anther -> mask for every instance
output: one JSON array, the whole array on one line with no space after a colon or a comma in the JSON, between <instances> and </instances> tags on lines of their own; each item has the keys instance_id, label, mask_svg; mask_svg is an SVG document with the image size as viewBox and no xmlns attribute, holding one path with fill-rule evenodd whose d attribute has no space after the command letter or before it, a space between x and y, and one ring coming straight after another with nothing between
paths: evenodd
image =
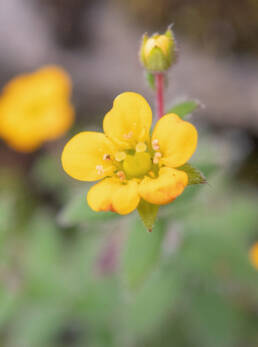
<instances>
[{"instance_id":1,"label":"anther","mask_svg":"<svg viewBox=\"0 0 258 347\"><path fill-rule=\"evenodd\" d=\"M152 142L152 146L153 150L157 151L158 150L160 149L159 144L157 139L154 139Z\"/></svg>"},{"instance_id":2,"label":"anther","mask_svg":"<svg viewBox=\"0 0 258 347\"><path fill-rule=\"evenodd\" d=\"M123 171L119 171L118 170L117 175L120 179L120 180L124 180L126 177L124 172Z\"/></svg>"},{"instance_id":3,"label":"anther","mask_svg":"<svg viewBox=\"0 0 258 347\"><path fill-rule=\"evenodd\" d=\"M110 160L111 158L109 154L104 154L103 159L104 160Z\"/></svg>"},{"instance_id":4,"label":"anther","mask_svg":"<svg viewBox=\"0 0 258 347\"><path fill-rule=\"evenodd\" d=\"M132 138L133 134L133 132L131 131L128 133L123 135L124 138L128 140L128 139Z\"/></svg>"},{"instance_id":5,"label":"anther","mask_svg":"<svg viewBox=\"0 0 258 347\"><path fill-rule=\"evenodd\" d=\"M102 175L104 173L104 169L102 165L97 165L96 168L98 175Z\"/></svg>"},{"instance_id":6,"label":"anther","mask_svg":"<svg viewBox=\"0 0 258 347\"><path fill-rule=\"evenodd\" d=\"M116 152L115 155L115 160L119 162L123 161L126 157L126 153L124 152Z\"/></svg>"},{"instance_id":7,"label":"anther","mask_svg":"<svg viewBox=\"0 0 258 347\"><path fill-rule=\"evenodd\" d=\"M145 152L147 148L146 144L142 142L141 142L137 144L136 147L136 152Z\"/></svg>"},{"instance_id":8,"label":"anther","mask_svg":"<svg viewBox=\"0 0 258 347\"><path fill-rule=\"evenodd\" d=\"M156 152L154 156L153 162L154 164L158 164L160 159L162 156L163 155L159 152Z\"/></svg>"}]
</instances>

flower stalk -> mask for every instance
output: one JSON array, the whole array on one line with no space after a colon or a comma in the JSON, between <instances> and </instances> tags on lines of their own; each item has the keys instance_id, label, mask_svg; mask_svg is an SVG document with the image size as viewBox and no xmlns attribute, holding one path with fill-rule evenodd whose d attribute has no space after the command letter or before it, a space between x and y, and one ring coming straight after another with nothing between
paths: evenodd
<instances>
[{"instance_id":1,"label":"flower stalk","mask_svg":"<svg viewBox=\"0 0 258 347\"><path fill-rule=\"evenodd\" d=\"M156 98L157 118L159 120L164 114L164 74L162 73L156 73L155 76L155 80Z\"/></svg>"}]
</instances>

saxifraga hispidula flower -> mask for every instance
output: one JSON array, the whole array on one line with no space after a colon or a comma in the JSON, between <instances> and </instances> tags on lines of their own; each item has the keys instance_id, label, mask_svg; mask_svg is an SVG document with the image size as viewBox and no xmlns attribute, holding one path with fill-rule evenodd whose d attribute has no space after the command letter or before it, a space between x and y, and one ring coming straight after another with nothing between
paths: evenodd
<instances>
[{"instance_id":1,"label":"saxifraga hispidula flower","mask_svg":"<svg viewBox=\"0 0 258 347\"><path fill-rule=\"evenodd\" d=\"M146 100L139 94L132 92L125 92L116 97L112 108L106 115L103 122L104 133L94 132L82 132L74 136L66 145L62 154L62 162L64 170L73 178L83 181L100 181L89 189L87 197L88 204L95 211L112 211L122 215L127 214L136 209L141 199L156 205L168 204L181 194L188 183L188 177L186 173L178 168L187 162L195 151L197 143L197 131L191 123L184 121L175 114L167 114L160 119L155 126L152 135L150 135L152 120L152 111Z\"/></svg>"},{"instance_id":2,"label":"saxifraga hispidula flower","mask_svg":"<svg viewBox=\"0 0 258 347\"><path fill-rule=\"evenodd\" d=\"M71 91L71 84L69 76L61 67L55 66L46 66L32 73L20 75L12 79L4 88L0 98L0 136L6 141L8 145L16 150L23 152L31 152L37 149L46 141L54 140L64 134L70 127L74 119L74 112L73 107L70 101Z\"/></svg>"}]
</instances>

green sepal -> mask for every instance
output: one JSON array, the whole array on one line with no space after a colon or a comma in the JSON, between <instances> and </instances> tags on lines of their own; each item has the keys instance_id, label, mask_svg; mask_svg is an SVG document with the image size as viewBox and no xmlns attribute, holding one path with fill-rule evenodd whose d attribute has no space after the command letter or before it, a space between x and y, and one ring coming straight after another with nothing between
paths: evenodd
<instances>
[{"instance_id":1,"label":"green sepal","mask_svg":"<svg viewBox=\"0 0 258 347\"><path fill-rule=\"evenodd\" d=\"M149 38L147 34L145 33L142 38L142 41L139 54L141 62L144 64L142 65L146 65L146 62L144 52L145 45L147 41Z\"/></svg>"},{"instance_id":2,"label":"green sepal","mask_svg":"<svg viewBox=\"0 0 258 347\"><path fill-rule=\"evenodd\" d=\"M173 42L175 38L174 39L174 35L172 29L172 24L170 24L167 29L165 33L163 34L172 40Z\"/></svg>"},{"instance_id":3,"label":"green sepal","mask_svg":"<svg viewBox=\"0 0 258 347\"><path fill-rule=\"evenodd\" d=\"M170 46L168 52L168 59L170 63L170 65L176 62L177 55L177 51L175 37L173 32L171 28L172 28L172 25L169 25L164 35L168 38L170 39Z\"/></svg>"},{"instance_id":4,"label":"green sepal","mask_svg":"<svg viewBox=\"0 0 258 347\"><path fill-rule=\"evenodd\" d=\"M148 84L151 89L155 90L155 77L153 73L146 71L145 76L146 76L146 80Z\"/></svg>"},{"instance_id":5,"label":"green sepal","mask_svg":"<svg viewBox=\"0 0 258 347\"><path fill-rule=\"evenodd\" d=\"M143 223L149 232L151 232L153 227L156 220L159 207L159 205L156 205L149 203L146 201L142 199L141 200L137 209Z\"/></svg>"},{"instance_id":6,"label":"green sepal","mask_svg":"<svg viewBox=\"0 0 258 347\"><path fill-rule=\"evenodd\" d=\"M155 74L151 72L147 71L145 71L145 74L146 80L148 84L151 89L156 90ZM167 88L168 86L168 78L167 74L162 75L164 76L164 88Z\"/></svg>"},{"instance_id":7,"label":"green sepal","mask_svg":"<svg viewBox=\"0 0 258 347\"><path fill-rule=\"evenodd\" d=\"M190 114L200 107L200 103L198 101L194 100L189 100L176 104L165 113L174 113L178 115L182 119L189 114Z\"/></svg>"},{"instance_id":8,"label":"green sepal","mask_svg":"<svg viewBox=\"0 0 258 347\"><path fill-rule=\"evenodd\" d=\"M153 71L160 72L168 69L170 65L170 63L162 51L161 48L157 47L153 47L153 48L146 59L145 58L146 63L146 67L149 71Z\"/></svg>"},{"instance_id":9,"label":"green sepal","mask_svg":"<svg viewBox=\"0 0 258 347\"><path fill-rule=\"evenodd\" d=\"M185 172L188 176L188 185L192 185L208 183L205 177L201 171L195 168L188 163L187 163L182 166L177 168L179 170L181 170Z\"/></svg>"}]
</instances>

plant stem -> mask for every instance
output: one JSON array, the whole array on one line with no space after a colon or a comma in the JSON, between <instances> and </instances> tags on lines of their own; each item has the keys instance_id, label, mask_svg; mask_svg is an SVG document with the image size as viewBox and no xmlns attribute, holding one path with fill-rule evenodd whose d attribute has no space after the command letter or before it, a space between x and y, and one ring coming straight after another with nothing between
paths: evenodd
<instances>
[{"instance_id":1,"label":"plant stem","mask_svg":"<svg viewBox=\"0 0 258 347\"><path fill-rule=\"evenodd\" d=\"M157 116L158 120L164 115L164 95L163 97L164 89L164 74L162 73L156 73L155 76L156 97Z\"/></svg>"}]
</instances>

